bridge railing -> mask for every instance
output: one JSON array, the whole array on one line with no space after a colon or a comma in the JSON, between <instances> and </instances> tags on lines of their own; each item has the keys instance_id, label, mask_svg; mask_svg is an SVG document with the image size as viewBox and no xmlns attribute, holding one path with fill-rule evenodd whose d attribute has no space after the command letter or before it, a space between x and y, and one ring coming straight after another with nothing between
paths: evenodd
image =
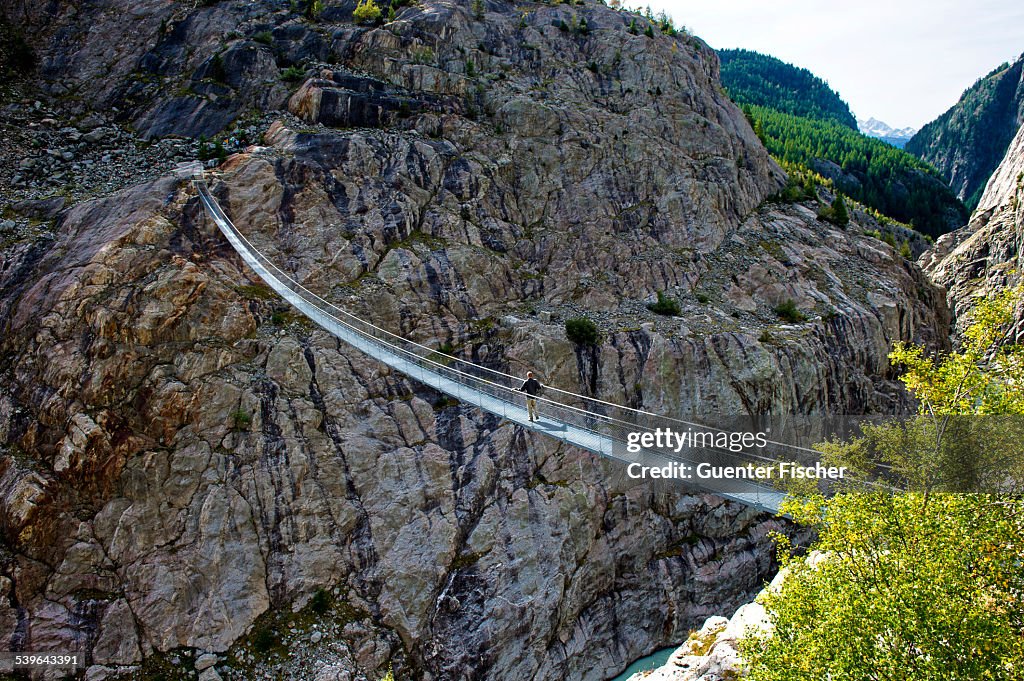
<instances>
[{"instance_id":1,"label":"bridge railing","mask_svg":"<svg viewBox=\"0 0 1024 681\"><path fill-rule=\"evenodd\" d=\"M403 373L455 398L506 418L523 421L526 396L518 390L524 379L479 365L415 342L369 323L312 292L268 258L237 229L212 195L202 177L193 174L195 185L204 206L233 247L267 284L310 319L347 342ZM708 463L718 466L772 465L782 460L808 460L810 451L777 442L779 450L788 450L784 456L767 456L746 451L735 452L715 447L692 447L682 451L644 447L632 452L627 449L628 438L632 434L668 429L698 428L704 431L717 430L697 423L670 418L548 386L543 396L537 398L541 420L529 427L611 458L653 466L674 462L691 464ZM709 481L704 488L764 509L776 510L783 494L769 484L728 484Z\"/></svg>"}]
</instances>

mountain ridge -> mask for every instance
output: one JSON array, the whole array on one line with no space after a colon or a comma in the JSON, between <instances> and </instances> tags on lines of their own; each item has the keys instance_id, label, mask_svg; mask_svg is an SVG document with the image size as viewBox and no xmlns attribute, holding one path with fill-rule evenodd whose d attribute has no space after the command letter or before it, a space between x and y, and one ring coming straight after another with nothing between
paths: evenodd
<instances>
[{"instance_id":1,"label":"mountain ridge","mask_svg":"<svg viewBox=\"0 0 1024 681\"><path fill-rule=\"evenodd\" d=\"M798 67L772 56L744 49L717 50L721 63L721 82L734 101L741 105L748 104L767 106L781 112L817 120L833 121L855 130L858 123L844 100L823 80L806 68Z\"/></svg>"},{"instance_id":2,"label":"mountain ridge","mask_svg":"<svg viewBox=\"0 0 1024 681\"><path fill-rule=\"evenodd\" d=\"M905 145L905 149L936 167L948 181L953 190L971 211L977 206L989 178L1001 161L1024 120L1024 54L1014 61L1002 64L967 88L956 103L936 119L922 127Z\"/></svg>"}]
</instances>

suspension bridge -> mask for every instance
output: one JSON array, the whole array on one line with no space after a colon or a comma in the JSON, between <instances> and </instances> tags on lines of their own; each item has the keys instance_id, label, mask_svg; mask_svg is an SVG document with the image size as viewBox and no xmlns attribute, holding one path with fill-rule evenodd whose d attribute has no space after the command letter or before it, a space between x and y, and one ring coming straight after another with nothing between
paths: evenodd
<instances>
[{"instance_id":1,"label":"suspension bridge","mask_svg":"<svg viewBox=\"0 0 1024 681\"><path fill-rule=\"evenodd\" d=\"M619 405L548 386L537 400L541 417L535 421L529 420L524 394L518 390L524 379L454 357L387 331L353 315L312 292L262 254L241 231L237 229L213 196L200 170L191 167L183 175L191 178L206 212L242 259L269 287L307 318L349 345L402 374L466 404L498 416L511 423L604 457L649 469L682 465L695 471L699 464L727 467L778 465L781 459L748 452L737 452L719 447L691 446L686 448L637 446L643 433L656 434L659 430L708 432L717 429ZM764 481L690 477L684 483L760 510L776 513L786 494Z\"/></svg>"}]
</instances>

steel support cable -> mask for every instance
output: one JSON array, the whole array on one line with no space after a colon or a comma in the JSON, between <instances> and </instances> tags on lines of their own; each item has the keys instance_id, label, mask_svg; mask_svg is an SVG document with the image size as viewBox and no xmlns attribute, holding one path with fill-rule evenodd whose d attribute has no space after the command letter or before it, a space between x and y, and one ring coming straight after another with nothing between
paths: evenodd
<instances>
[{"instance_id":1,"label":"steel support cable","mask_svg":"<svg viewBox=\"0 0 1024 681\"><path fill-rule=\"evenodd\" d=\"M237 229L212 196L202 178L193 178L202 202L226 236L234 236L244 247L240 252L244 251L287 291L320 314L382 351L415 366L455 385L470 388L469 382L482 387L477 392L520 410L518 403L522 395L519 390L448 366L381 338L360 327L366 327L400 343L411 346L431 355L442 355L446 359L471 369L518 382L520 378L490 368L477 365L420 344L365 321L311 291L280 268L257 248ZM633 421L624 420L542 397L537 397L550 409L565 412L574 418L562 420L574 428L599 438L599 453L624 461L631 461L616 455L614 451L605 452L601 438L622 442L622 438L610 433L594 430L587 422L600 421L611 427L617 426L653 432L652 428ZM694 426L711 431L727 432L720 429L655 414L555 388L549 388L554 392L572 397L586 404L597 404L658 421ZM734 459L746 458L775 463L779 460L745 452L726 451L716 447L701 448ZM679 459L662 450L642 449L643 453L656 455L670 460L691 462L691 459ZM769 441L774 445L818 453L801 447ZM348 322L322 307L326 306L353 321ZM760 496L759 492L726 495L743 497ZM779 493L768 487L763 493L776 497ZM471 403L468 399L438 387L442 391ZM479 399L475 406L487 409ZM772 509L777 508L777 499L773 499Z\"/></svg>"},{"instance_id":2,"label":"steel support cable","mask_svg":"<svg viewBox=\"0 0 1024 681\"><path fill-rule=\"evenodd\" d=\"M206 190L203 194L204 204L214 213L219 223L223 223L240 240L245 242L247 249L257 259L280 274L287 282L282 281L286 288L299 295L291 286L287 286L288 281L317 300L342 313L347 317L396 339L407 343L433 354L442 354L458 363L519 381L517 377L471 363L435 350L399 336L362 320L315 294L278 267L252 244L231 222ZM524 396L518 389L500 384L450 367L378 338L323 309L312 301L307 301L321 313L352 331L394 353L400 353L414 360L417 365L425 363L434 367L434 371L441 373L450 372L469 380L498 390L500 394L516 398L508 403L518 406L517 402ZM566 410L579 416L603 421L611 425L625 426L634 431L655 432L652 427L635 422L621 419L538 396L536 399L551 408ZM567 391L554 389L560 393L570 395L580 399L630 411L657 419L671 420L652 413L624 407ZM779 460L747 452L733 452L710 446L702 448L735 458L750 458L776 464ZM598 436L613 437L582 424L577 421L569 421L576 427ZM657 454L671 458L665 451L653 450ZM720 429L708 428L713 431L724 432ZM702 427L698 424L687 424Z\"/></svg>"},{"instance_id":3,"label":"steel support cable","mask_svg":"<svg viewBox=\"0 0 1024 681\"><path fill-rule=\"evenodd\" d=\"M286 287L298 294L302 292L359 324L368 327L397 341L413 346L431 354L439 355L465 366L518 382L521 378L486 366L478 365L421 344L372 324L335 305L307 288L276 265L248 240L232 223L209 192L205 182L197 181L197 186L206 206L241 240L245 242L251 252L267 266L279 273L285 280ZM545 390L575 398L586 403L591 403L669 423L675 423L721 433L729 432L720 428L683 420L617 404L550 386L545 386ZM328 312L312 301L308 301L338 322L374 341L385 343L389 347L436 366L452 369L446 365L387 342ZM538 396L539 401L578 411L591 416L653 432L655 428L586 409ZM816 450L776 441L768 440L769 444L819 455ZM459 370L452 370L460 374L483 381L501 388L518 392L515 388L496 383Z\"/></svg>"}]
</instances>

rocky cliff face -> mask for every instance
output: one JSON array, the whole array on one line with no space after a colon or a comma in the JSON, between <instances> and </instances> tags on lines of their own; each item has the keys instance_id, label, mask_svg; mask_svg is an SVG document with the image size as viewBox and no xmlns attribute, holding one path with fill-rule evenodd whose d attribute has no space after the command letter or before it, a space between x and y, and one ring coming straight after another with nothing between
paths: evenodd
<instances>
[{"instance_id":1,"label":"rocky cliff face","mask_svg":"<svg viewBox=\"0 0 1024 681\"><path fill-rule=\"evenodd\" d=\"M972 210L976 208L989 178L1004 156L1010 143L1024 120L1024 55L1012 64L1005 64L981 79L964 93L959 102L937 119L925 126L906 143L905 149L932 164L941 172L959 198Z\"/></svg>"},{"instance_id":2,"label":"rocky cliff face","mask_svg":"<svg viewBox=\"0 0 1024 681\"><path fill-rule=\"evenodd\" d=\"M948 299L957 319L957 328L961 331L974 299L1020 283L1023 263L1021 246L1024 241L1024 128L1020 128L1000 165L990 179L969 224L937 241L933 250L923 255L921 261L924 268L935 281L948 289ZM1018 314L1018 336L1024 330Z\"/></svg>"},{"instance_id":3,"label":"rocky cliff face","mask_svg":"<svg viewBox=\"0 0 1024 681\"><path fill-rule=\"evenodd\" d=\"M249 273L203 214L190 188L165 176L33 217L13 202L0 260L0 413L2 530L0 636L10 647L85 651L95 679L121 672L142 678L200 668L204 677L377 678L391 660L400 678L606 679L641 654L674 641L705 617L741 604L772 573L769 533L783 524L712 497L629 483L619 467L465 408L363 357L295 316ZM895 339L943 342L946 319L940 296L913 264L862 231L872 226L862 214L845 231L818 220L813 206L766 202L783 176L719 87L715 54L696 38L632 35L628 18L601 6L487 4L481 18L467 5L428 0L379 27L357 27L349 21L353 3L327 6L316 23L297 18L273 3L222 3L189 11L184 5L134 3L116 32L107 14L128 6L25 6L29 20L53 19L37 37L44 73L60 64L73 97L64 114L75 121L90 105L123 99L122 115L144 135L217 129L248 106L289 107L252 135L262 140L220 166L214 187L226 211L262 250L308 286L383 327L507 371L538 370L547 383L670 414L900 411L907 403L888 373L885 354ZM605 336L599 347L582 348L565 341L562 320L582 312L597 320ZM307 77L291 86L263 82L264 48L275 60L309 61ZM682 317L656 317L644 305L659 290L681 301ZM772 308L791 299L806 320L783 324ZM138 68L155 72L133 101L125 94ZM207 93L180 93L175 79L195 66L191 79ZM44 193L28 173L11 199ZM89 85L96 63L108 63L110 77ZM132 32L120 49L108 36Z\"/></svg>"}]
</instances>

